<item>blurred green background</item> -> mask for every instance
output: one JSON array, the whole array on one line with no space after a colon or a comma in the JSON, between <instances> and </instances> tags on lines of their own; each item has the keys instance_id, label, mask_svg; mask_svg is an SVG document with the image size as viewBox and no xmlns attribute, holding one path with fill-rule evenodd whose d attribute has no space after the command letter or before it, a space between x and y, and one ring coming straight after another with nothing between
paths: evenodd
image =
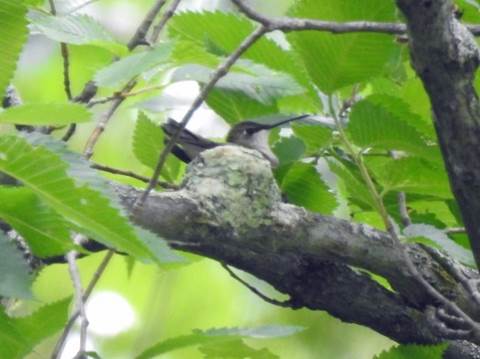
<instances>
[{"instance_id":1,"label":"blurred green background","mask_svg":"<svg viewBox=\"0 0 480 359\"><path fill-rule=\"evenodd\" d=\"M159 268L136 263L132 270L124 257L116 256L99 283L89 305L90 322L89 345L104 358L130 358L160 340L190 333L192 329L232 326L247 327L274 324L300 325L307 329L302 333L282 339L249 341L250 345L258 348L267 347L282 358L304 359L317 358L370 358L393 344L390 340L366 328L341 322L322 312L278 308L263 301L229 276L219 264L211 260L199 258L190 265L182 268ZM59 45L33 33L23 54L14 82L25 102L65 100ZM149 175L150 171L134 158L131 146L133 130L138 109L139 97L126 102L111 120L96 149L94 161L115 167L132 170L140 174ZM127 41L153 0L99 0L81 10L101 21L120 41ZM44 303L61 299L73 292L66 265L53 265L42 271L33 287L38 301L23 304L17 311L26 311ZM78 93L97 70L111 61L111 54L99 48L70 46L73 93ZM228 0L183 0L183 9L232 9ZM255 5L270 14L280 14L287 9L291 0L258 0ZM79 261L83 282L88 283L103 254L97 254ZM81 125L69 145L77 151L82 151L86 139L95 124ZM37 348L28 358L47 358L57 338L51 338ZM193 347L162 356L162 358L203 358L202 354ZM242 277L266 293L277 298L283 297L264 284L241 272ZM78 5L85 1L57 1L59 8ZM109 105L94 107L97 120ZM121 177L110 176L116 180L136 185L143 184ZM160 111L152 116L157 119L163 119L167 113ZM159 92L146 95L144 100L158 96ZM76 343L77 328L69 345ZM68 348L63 357L70 358Z\"/></svg>"}]
</instances>

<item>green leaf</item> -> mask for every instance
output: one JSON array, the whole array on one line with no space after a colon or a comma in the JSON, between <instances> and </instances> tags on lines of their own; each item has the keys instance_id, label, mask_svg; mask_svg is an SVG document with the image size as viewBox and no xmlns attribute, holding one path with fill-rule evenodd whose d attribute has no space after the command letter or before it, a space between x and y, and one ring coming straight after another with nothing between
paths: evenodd
<instances>
[{"instance_id":1,"label":"green leaf","mask_svg":"<svg viewBox=\"0 0 480 359\"><path fill-rule=\"evenodd\" d=\"M161 127L152 122L143 112L139 112L133 137L133 150L136 157L141 163L153 169L155 169L160 154L164 147L165 136ZM170 170L172 164L172 160L168 160L162 171L161 175L168 181L174 181L174 177ZM169 157L173 159L173 155Z\"/></svg>"},{"instance_id":2,"label":"green leaf","mask_svg":"<svg viewBox=\"0 0 480 359\"><path fill-rule=\"evenodd\" d=\"M113 63L99 71L95 76L95 81L99 86L112 87L117 87L121 84L125 84L133 78L159 65L165 64L169 61L174 48L173 43L167 42L169 43L162 43L153 48L146 51L133 54Z\"/></svg>"},{"instance_id":3,"label":"green leaf","mask_svg":"<svg viewBox=\"0 0 480 359\"><path fill-rule=\"evenodd\" d=\"M369 148L374 148L388 150L402 150L429 158L433 157L433 150L427 147L419 133L411 126L385 107L376 104L366 99L355 104L352 109L347 129L353 142L358 146L364 149Z\"/></svg>"},{"instance_id":4,"label":"green leaf","mask_svg":"<svg viewBox=\"0 0 480 359\"><path fill-rule=\"evenodd\" d=\"M25 18L27 10L24 4L20 1L4 0L0 0L0 14L2 14L1 20L0 33L0 93L2 97L15 72L16 64L28 34L27 23Z\"/></svg>"},{"instance_id":5,"label":"green leaf","mask_svg":"<svg viewBox=\"0 0 480 359\"><path fill-rule=\"evenodd\" d=\"M58 154L48 149L43 145L31 145L23 138L10 135L0 136L0 170L19 180L64 217L80 228L84 233L105 244L127 252L139 258L147 258L151 255L135 234L134 229L129 223L125 215L118 209L114 207L114 203L100 191L90 188L94 181L101 181L100 177L91 179L89 186L85 181L80 185L76 185L75 180L66 173L72 169ZM87 173L92 177L96 173L92 170ZM75 154L69 153L70 158L74 158Z\"/></svg>"},{"instance_id":6,"label":"green leaf","mask_svg":"<svg viewBox=\"0 0 480 359\"><path fill-rule=\"evenodd\" d=\"M434 346L418 345L401 345L395 346L388 350L383 352L379 355L374 357L374 359L436 359L443 359L443 353L447 347L447 343Z\"/></svg>"},{"instance_id":7,"label":"green leaf","mask_svg":"<svg viewBox=\"0 0 480 359\"><path fill-rule=\"evenodd\" d=\"M399 55L399 51L390 35L358 33L333 35L316 31L290 32L287 37L302 58L313 82L324 92L331 93L343 87L367 80L382 73L392 58ZM341 21L383 21L387 22L396 21L394 2L379 0L352 1L348 0L324 0L320 7L317 0L298 0L289 14L295 17L324 20Z\"/></svg>"},{"instance_id":8,"label":"green leaf","mask_svg":"<svg viewBox=\"0 0 480 359\"><path fill-rule=\"evenodd\" d=\"M30 190L24 187L0 187L0 196L1 200L0 209L0 217L12 226L27 242L30 248L34 254L41 257L45 257L63 254L74 245L70 239L70 226L61 216L46 205Z\"/></svg>"},{"instance_id":9,"label":"green leaf","mask_svg":"<svg viewBox=\"0 0 480 359\"><path fill-rule=\"evenodd\" d=\"M174 16L168 26L169 34L178 39L195 43L199 48L206 49L212 54L219 56L226 56L233 52L248 35L254 31L255 25L243 16L229 12L208 12L183 12ZM282 49L276 42L266 37L262 37L242 55L243 59L248 59L258 64L262 64L272 70L290 75L298 84L306 90L305 94L310 98L311 102L317 104L317 111L320 102L304 68L301 61L297 58L293 52ZM201 63L195 60L191 63Z\"/></svg>"},{"instance_id":10,"label":"green leaf","mask_svg":"<svg viewBox=\"0 0 480 359\"><path fill-rule=\"evenodd\" d=\"M146 359L175 350L192 346L219 343L243 338L262 339L275 338L289 336L297 333L303 330L303 327L287 326L267 326L255 328L228 328L212 329L204 331L194 329L193 334L177 337L159 342L146 350L136 357L138 359Z\"/></svg>"},{"instance_id":11,"label":"green leaf","mask_svg":"<svg viewBox=\"0 0 480 359\"><path fill-rule=\"evenodd\" d=\"M247 345L241 340L233 340L225 342L208 344L199 347L199 351L204 354L204 359L279 359L279 356L274 354L266 348L259 349L255 349Z\"/></svg>"},{"instance_id":12,"label":"green leaf","mask_svg":"<svg viewBox=\"0 0 480 359\"><path fill-rule=\"evenodd\" d=\"M329 128L317 125L313 125L297 124L293 123L292 126L293 131L297 137L298 137L304 142L307 147L307 153L312 154L318 154L319 150L326 147L330 145L332 140L332 130Z\"/></svg>"},{"instance_id":13,"label":"green leaf","mask_svg":"<svg viewBox=\"0 0 480 359\"><path fill-rule=\"evenodd\" d=\"M267 104L256 101L242 92L217 89L213 89L208 96L207 103L216 113L229 123L232 124L249 119L278 113L278 107L273 103Z\"/></svg>"},{"instance_id":14,"label":"green leaf","mask_svg":"<svg viewBox=\"0 0 480 359\"><path fill-rule=\"evenodd\" d=\"M0 296L28 299L32 298L31 290L30 288L32 281L32 279L29 273L29 267L25 260L21 251L0 231Z\"/></svg>"},{"instance_id":15,"label":"green leaf","mask_svg":"<svg viewBox=\"0 0 480 359\"><path fill-rule=\"evenodd\" d=\"M370 192L361 178L358 173L355 173L354 169L339 161L330 159L332 160L327 160L329 167L335 174L343 183L343 189L346 193L346 197L360 204L364 207L368 209L377 209L372 199Z\"/></svg>"},{"instance_id":16,"label":"green leaf","mask_svg":"<svg viewBox=\"0 0 480 359\"><path fill-rule=\"evenodd\" d=\"M268 105L278 98L303 93L304 89L291 77L281 72L274 71L262 65L254 63L248 60L238 60L235 66L223 77L218 81L215 87L221 89L240 92L257 101ZM190 64L178 68L171 74L171 81L182 81L193 80L204 84L211 80L214 69L203 65L195 64Z\"/></svg>"},{"instance_id":17,"label":"green leaf","mask_svg":"<svg viewBox=\"0 0 480 359\"><path fill-rule=\"evenodd\" d=\"M424 237L430 240L444 250L451 256L461 262L472 267L475 267L475 262L472 253L456 243L447 236L445 232L430 225L422 224L412 224L404 229L403 234L410 238Z\"/></svg>"},{"instance_id":18,"label":"green leaf","mask_svg":"<svg viewBox=\"0 0 480 359\"><path fill-rule=\"evenodd\" d=\"M435 130L429 114L428 117L418 114L412 106L416 106L420 105L422 101L427 101L430 109L430 103L428 99L424 99L423 88L419 88L415 87L413 96L416 97L407 102L402 98L391 95L372 95L368 97L369 101L386 109L393 115L416 129L422 136L432 140L436 140ZM410 81L400 87L392 81L384 85L386 86L390 86L395 94L399 93L403 91L403 96L407 97L408 93L405 93L410 85ZM377 84L381 80L377 80Z\"/></svg>"},{"instance_id":19,"label":"green leaf","mask_svg":"<svg viewBox=\"0 0 480 359\"><path fill-rule=\"evenodd\" d=\"M92 45L101 47L119 55L127 53L126 46L119 43L113 37L103 26L90 16L86 15L73 15L55 16L39 11L34 10L29 12L29 19L35 29L52 40L69 44L78 45Z\"/></svg>"},{"instance_id":20,"label":"green leaf","mask_svg":"<svg viewBox=\"0 0 480 359\"><path fill-rule=\"evenodd\" d=\"M71 123L79 123L91 121L92 114L83 106L79 104L69 103L58 103L56 104L27 104L8 108L0 113L0 124L4 123L36 126L39 125L47 125L58 126L67 125Z\"/></svg>"},{"instance_id":21,"label":"green leaf","mask_svg":"<svg viewBox=\"0 0 480 359\"><path fill-rule=\"evenodd\" d=\"M61 301L44 306L29 316L15 318L9 317L4 313L3 309L0 309L0 341L2 344L0 347L0 358L19 359L24 358L37 345L43 340L61 330L65 325L68 319L68 310L71 298L68 298Z\"/></svg>"},{"instance_id":22,"label":"green leaf","mask_svg":"<svg viewBox=\"0 0 480 359\"><path fill-rule=\"evenodd\" d=\"M302 140L294 136L288 137L281 137L280 140L275 143L273 150L275 154L279 160L279 165L282 166L294 162L298 160L302 157L305 152L305 145Z\"/></svg>"},{"instance_id":23,"label":"green leaf","mask_svg":"<svg viewBox=\"0 0 480 359\"><path fill-rule=\"evenodd\" d=\"M305 207L306 209L324 214L331 214L337 206L336 198L321 178L319 174L313 165L305 163L296 162L283 177L281 185L282 192L286 195L288 202Z\"/></svg>"},{"instance_id":24,"label":"green leaf","mask_svg":"<svg viewBox=\"0 0 480 359\"><path fill-rule=\"evenodd\" d=\"M375 178L383 188L383 192L397 191L428 195L447 199L454 198L450 188L449 179L443 166L417 157L407 157L398 159L386 159L379 165L374 164L374 159L367 161L368 166Z\"/></svg>"}]
</instances>

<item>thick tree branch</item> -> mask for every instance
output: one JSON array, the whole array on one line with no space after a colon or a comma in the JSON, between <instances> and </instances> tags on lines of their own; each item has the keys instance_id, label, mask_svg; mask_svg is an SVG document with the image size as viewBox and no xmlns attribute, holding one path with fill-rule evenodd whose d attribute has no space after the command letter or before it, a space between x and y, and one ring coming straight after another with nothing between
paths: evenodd
<instances>
[{"instance_id":1,"label":"thick tree branch","mask_svg":"<svg viewBox=\"0 0 480 359\"><path fill-rule=\"evenodd\" d=\"M434 343L442 339L432 332L426 312L428 306L436 305L407 269L401 246L386 233L367 226L308 212L302 208L281 202L281 197L268 165L256 152L232 146L224 146L202 153L189 168L182 189L176 192L152 193L141 209L132 212L133 220L170 241L173 247L207 256L248 272L268 282L278 290L290 296L292 308L306 307L315 310L324 310L346 322L352 322L367 326L402 343ZM479 310L463 288L438 265L419 245L408 245L408 252L418 271L436 288L474 318L480 317ZM116 189L126 207L130 208L141 191L119 185ZM387 290L374 281L363 270L381 275L388 280L395 292ZM475 272L462 268L477 278Z\"/></svg>"}]
</instances>

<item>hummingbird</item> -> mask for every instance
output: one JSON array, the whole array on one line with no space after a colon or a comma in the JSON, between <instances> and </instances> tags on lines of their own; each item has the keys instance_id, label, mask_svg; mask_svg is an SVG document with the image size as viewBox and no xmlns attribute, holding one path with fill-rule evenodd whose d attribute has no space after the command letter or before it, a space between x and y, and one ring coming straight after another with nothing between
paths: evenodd
<instances>
[{"instance_id":1,"label":"hummingbird","mask_svg":"<svg viewBox=\"0 0 480 359\"><path fill-rule=\"evenodd\" d=\"M299 116L291 117L272 124L264 124L252 121L244 121L237 124L231 128L226 137L226 143L221 143L215 142L197 135L187 129L183 129L177 142L172 149L172 153L183 162L188 163L202 151L226 144L234 144L259 151L270 163L273 169L279 163L278 159L269 147L268 142L269 131L284 124L309 117L309 115L305 114ZM179 130L180 124L169 117L167 122L161 126L168 140Z\"/></svg>"}]
</instances>

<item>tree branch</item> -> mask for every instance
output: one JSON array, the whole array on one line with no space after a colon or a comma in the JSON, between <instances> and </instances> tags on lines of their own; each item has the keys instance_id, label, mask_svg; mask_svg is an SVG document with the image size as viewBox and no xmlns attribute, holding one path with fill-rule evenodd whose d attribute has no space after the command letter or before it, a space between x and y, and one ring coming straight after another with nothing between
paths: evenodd
<instances>
[{"instance_id":1,"label":"tree branch","mask_svg":"<svg viewBox=\"0 0 480 359\"><path fill-rule=\"evenodd\" d=\"M143 207L131 214L135 222L167 239L173 247L212 258L250 273L268 282L281 292L290 296L290 306L294 308L304 307L315 310L325 310L344 321L365 325L401 343L435 343L442 339L433 334L425 309L437 304L409 270L403 253L404 245L394 240L386 233L367 226L307 212L302 208L281 202L281 196L268 166L256 152L232 146L222 146L205 152L189 167L182 189L175 192L155 193L148 197ZM434 287L473 318L479 318L480 312L463 287L441 269L434 259L418 245L409 244L407 254L417 270ZM131 208L140 191L118 185L116 190L126 208ZM363 270L386 277L394 291L389 291L373 280ZM479 274L463 267L475 279ZM234 184L228 179L237 178Z\"/></svg>"},{"instance_id":2,"label":"tree branch","mask_svg":"<svg viewBox=\"0 0 480 359\"><path fill-rule=\"evenodd\" d=\"M313 30L329 32L336 34L356 32L385 33L383 34L401 35L405 34L407 29L406 25L402 23L387 23L367 21L335 22L310 19L284 17L276 18L270 18L256 11L251 7L245 4L244 0L231 0L243 14L252 20L257 22L267 27L271 31L276 30L280 30L285 32ZM471 25L466 25L470 32L476 36L480 36L480 25L469 24Z\"/></svg>"},{"instance_id":3,"label":"tree branch","mask_svg":"<svg viewBox=\"0 0 480 359\"><path fill-rule=\"evenodd\" d=\"M130 51L134 50L138 45L145 44L150 44L146 40L146 36L156 17L166 2L166 0L156 0L155 2L138 28L136 32L129 42L127 46Z\"/></svg>"}]
</instances>

